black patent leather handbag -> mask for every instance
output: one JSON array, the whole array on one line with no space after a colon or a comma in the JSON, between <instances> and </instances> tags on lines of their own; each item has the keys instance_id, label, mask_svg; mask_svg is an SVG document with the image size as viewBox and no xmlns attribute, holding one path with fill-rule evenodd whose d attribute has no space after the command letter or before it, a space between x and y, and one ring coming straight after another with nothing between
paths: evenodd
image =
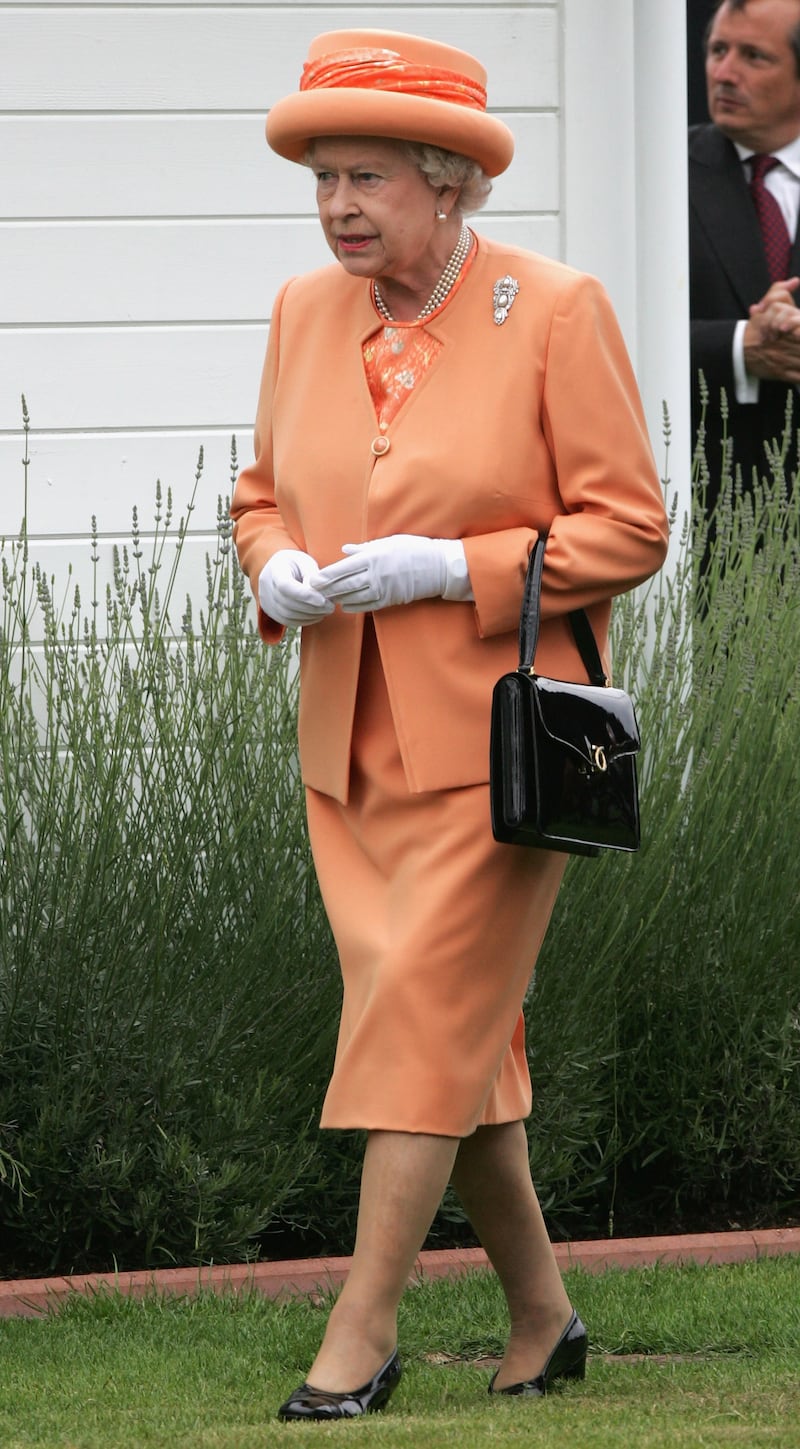
<instances>
[{"instance_id":1,"label":"black patent leather handbag","mask_svg":"<svg viewBox=\"0 0 800 1449\"><path fill-rule=\"evenodd\" d=\"M533 672L539 629L540 596L546 536L540 536L530 555L519 628L519 667L497 680L492 699L490 758L490 797L493 836L500 842L593 856L604 850L633 851L639 849L640 835L636 757L641 745L633 703L626 691L608 685L589 620L583 609L567 616L591 683L581 684L547 678Z\"/></svg>"}]
</instances>

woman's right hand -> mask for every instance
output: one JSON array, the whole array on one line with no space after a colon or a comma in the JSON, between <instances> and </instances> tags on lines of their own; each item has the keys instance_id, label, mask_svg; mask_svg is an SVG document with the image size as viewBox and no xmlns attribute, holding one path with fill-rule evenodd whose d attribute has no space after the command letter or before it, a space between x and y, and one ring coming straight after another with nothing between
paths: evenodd
<instances>
[{"instance_id":1,"label":"woman's right hand","mask_svg":"<svg viewBox=\"0 0 800 1449\"><path fill-rule=\"evenodd\" d=\"M309 577L319 572L319 565L311 556L299 550L285 549L277 551L262 569L258 582L258 595L260 607L269 618L284 626L307 626L315 623L333 612L335 605L307 583Z\"/></svg>"}]
</instances>

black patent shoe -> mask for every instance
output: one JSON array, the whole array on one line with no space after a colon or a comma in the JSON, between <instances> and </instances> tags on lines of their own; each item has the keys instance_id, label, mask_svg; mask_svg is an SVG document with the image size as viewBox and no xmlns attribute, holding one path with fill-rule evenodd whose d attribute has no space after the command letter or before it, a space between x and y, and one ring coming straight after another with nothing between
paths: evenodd
<instances>
[{"instance_id":1,"label":"black patent shoe","mask_svg":"<svg viewBox=\"0 0 800 1449\"><path fill-rule=\"evenodd\" d=\"M584 1379L585 1375L588 1339L585 1327L574 1310L570 1319L539 1375L534 1378L510 1385L501 1389L494 1389L495 1374L489 1384L489 1394L540 1397L547 1393L556 1380Z\"/></svg>"},{"instance_id":2,"label":"black patent shoe","mask_svg":"<svg viewBox=\"0 0 800 1449\"><path fill-rule=\"evenodd\" d=\"M401 1377L401 1366L398 1352L396 1349L371 1380L360 1388L351 1392L339 1392L317 1389L304 1381L279 1408L277 1417L285 1421L308 1420L335 1420L356 1417L383 1409Z\"/></svg>"}]
</instances>

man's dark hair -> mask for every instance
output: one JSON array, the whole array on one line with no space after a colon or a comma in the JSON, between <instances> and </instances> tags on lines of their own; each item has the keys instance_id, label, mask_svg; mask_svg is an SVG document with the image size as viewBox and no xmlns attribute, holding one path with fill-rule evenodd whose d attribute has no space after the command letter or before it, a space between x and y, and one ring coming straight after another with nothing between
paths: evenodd
<instances>
[{"instance_id":1,"label":"man's dark hair","mask_svg":"<svg viewBox=\"0 0 800 1449\"><path fill-rule=\"evenodd\" d=\"M748 0L718 0L707 25L703 39L704 51L706 50L716 14L725 4L731 12L737 12L747 8ZM789 43L794 54L797 74L800 78L800 21L798 21L789 33Z\"/></svg>"}]
</instances>

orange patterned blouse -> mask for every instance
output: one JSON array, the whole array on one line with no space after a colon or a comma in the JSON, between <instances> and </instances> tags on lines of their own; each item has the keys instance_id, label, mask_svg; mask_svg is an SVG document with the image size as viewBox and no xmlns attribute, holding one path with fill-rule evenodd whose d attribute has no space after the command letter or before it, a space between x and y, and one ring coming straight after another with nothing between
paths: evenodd
<instances>
[{"instance_id":1,"label":"orange patterned blouse","mask_svg":"<svg viewBox=\"0 0 800 1449\"><path fill-rule=\"evenodd\" d=\"M458 291L471 265L476 250L475 241L453 286L438 309L424 318L411 321L386 323L363 343L362 351L366 376L378 423L382 431L386 431L404 402L439 353L444 344L426 331L426 324L441 313Z\"/></svg>"}]
</instances>

